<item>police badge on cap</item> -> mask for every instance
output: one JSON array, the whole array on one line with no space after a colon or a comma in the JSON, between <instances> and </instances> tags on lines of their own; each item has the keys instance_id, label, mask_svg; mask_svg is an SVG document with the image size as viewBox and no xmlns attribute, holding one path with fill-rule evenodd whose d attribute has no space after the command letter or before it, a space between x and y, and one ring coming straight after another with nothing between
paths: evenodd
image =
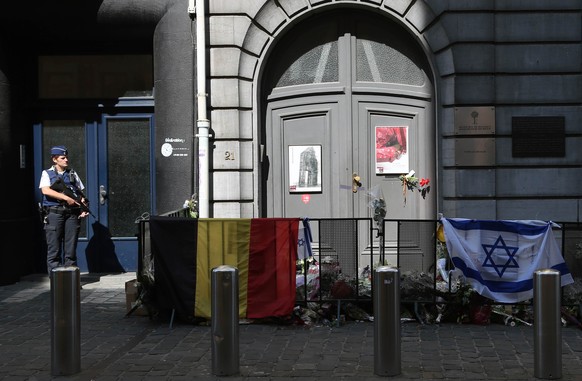
<instances>
[{"instance_id":1,"label":"police badge on cap","mask_svg":"<svg viewBox=\"0 0 582 381\"><path fill-rule=\"evenodd\" d=\"M68 155L68 151L66 147L64 146L55 146L51 148L51 155L66 156Z\"/></svg>"}]
</instances>

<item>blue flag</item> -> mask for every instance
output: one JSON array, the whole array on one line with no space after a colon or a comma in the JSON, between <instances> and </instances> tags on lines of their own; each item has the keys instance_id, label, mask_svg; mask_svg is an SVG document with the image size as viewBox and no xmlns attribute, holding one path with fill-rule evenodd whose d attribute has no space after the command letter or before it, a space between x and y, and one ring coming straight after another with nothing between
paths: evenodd
<instances>
[{"instance_id":1,"label":"blue flag","mask_svg":"<svg viewBox=\"0 0 582 381\"><path fill-rule=\"evenodd\" d=\"M312 247L312 241L313 243L312 235L310 227L309 219L306 217L301 219L303 224L300 224L298 232L298 252L297 250L298 259L301 260L312 257L313 256Z\"/></svg>"},{"instance_id":2,"label":"blue flag","mask_svg":"<svg viewBox=\"0 0 582 381\"><path fill-rule=\"evenodd\" d=\"M533 277L536 270L551 269L559 270L561 274L561 287L573 283L573 279L561 254L560 249L553 235L551 222L539 221L529 221L449 219L443 218L441 222L444 228L447 249L455 268L462 272L467 282L481 295L498 302L513 303L524 301L533 298Z\"/></svg>"}]
</instances>

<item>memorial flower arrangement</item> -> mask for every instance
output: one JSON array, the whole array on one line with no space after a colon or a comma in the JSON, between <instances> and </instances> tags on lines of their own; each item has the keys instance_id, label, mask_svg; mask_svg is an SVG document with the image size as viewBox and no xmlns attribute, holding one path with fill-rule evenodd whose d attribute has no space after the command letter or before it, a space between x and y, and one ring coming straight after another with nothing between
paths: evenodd
<instances>
[{"instance_id":1,"label":"memorial flower arrangement","mask_svg":"<svg viewBox=\"0 0 582 381\"><path fill-rule=\"evenodd\" d=\"M383 225L383 221L387 213L387 205L380 185L375 185L377 186L372 187L368 193L372 200L369 202L369 206L373 211L373 219L378 229L380 236L382 233Z\"/></svg>"},{"instance_id":2,"label":"memorial flower arrangement","mask_svg":"<svg viewBox=\"0 0 582 381\"><path fill-rule=\"evenodd\" d=\"M185 200L183 207L184 208L188 210L188 216L191 218L198 218L198 207L197 196L198 195L194 194L187 200Z\"/></svg>"},{"instance_id":3,"label":"memorial flower arrangement","mask_svg":"<svg viewBox=\"0 0 582 381\"><path fill-rule=\"evenodd\" d=\"M408 190L412 191L417 190L420 192L423 199L427 197L426 196L430 191L430 180L427 178L421 178L415 177L415 171L411 170L408 174L399 176L400 181L401 179L403 190L404 204L406 204L406 195Z\"/></svg>"},{"instance_id":4,"label":"memorial flower arrangement","mask_svg":"<svg viewBox=\"0 0 582 381\"><path fill-rule=\"evenodd\" d=\"M373 218L379 231L379 235L382 235L383 221L387 213L387 204L380 185L373 186L368 193L371 199L369 206L373 211ZM408 174L399 176L402 183L403 191L404 203L406 206L406 197L407 191L411 191L418 190L423 198L424 199L430 191L430 180L427 178L420 178L415 177L415 171L411 170Z\"/></svg>"},{"instance_id":5,"label":"memorial flower arrangement","mask_svg":"<svg viewBox=\"0 0 582 381\"><path fill-rule=\"evenodd\" d=\"M306 301L306 307L297 307L294 313L298 321L307 324L319 323L330 324L338 319L336 310L331 308L330 301L335 300L349 299L355 297L372 297L372 274L373 268L388 263L378 263L358 269L358 277L347 276L343 273L337 258L323 257L320 264L313 259L304 261L297 269L297 300ZM422 272L409 272L401 276L402 294L409 300L419 300L431 293L434 282L429 274ZM378 230L378 236L383 236L384 220L387 214L387 203L380 185L374 185L367 193L370 199L368 204L372 211L372 218ZM418 190L424 199L430 191L430 180L425 178L420 179L414 176L415 172L411 170L408 174L398 177L402 181L404 201L406 205L406 192ZM365 311L352 304L346 304L341 310L349 318L356 320L371 320ZM421 319L428 319L429 314ZM324 303L313 303L318 300Z\"/></svg>"}]
</instances>

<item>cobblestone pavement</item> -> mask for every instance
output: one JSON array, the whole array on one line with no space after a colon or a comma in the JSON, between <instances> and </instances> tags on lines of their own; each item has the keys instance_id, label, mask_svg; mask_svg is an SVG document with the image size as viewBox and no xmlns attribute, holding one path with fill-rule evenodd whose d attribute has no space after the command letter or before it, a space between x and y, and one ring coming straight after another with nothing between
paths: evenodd
<instances>
[{"instance_id":1,"label":"cobblestone pavement","mask_svg":"<svg viewBox=\"0 0 582 381\"><path fill-rule=\"evenodd\" d=\"M448 324L423 325L412 322L402 324L401 373L393 377L382 377L374 375L374 324L369 322L361 323L349 322L339 327L310 327L251 324L240 325L240 375L225 377L213 377L209 327L181 323L155 322L144 316L125 316L126 308L124 283L136 276L130 273L82 280L81 301L81 372L71 376L51 377L50 287L46 276L27 277L15 284L0 287L0 380L290 380L369 380L373 379L416 380L534 380L534 328L526 326L513 327L495 324L485 326ZM562 380L582 380L582 330L569 326L562 329Z\"/></svg>"}]
</instances>

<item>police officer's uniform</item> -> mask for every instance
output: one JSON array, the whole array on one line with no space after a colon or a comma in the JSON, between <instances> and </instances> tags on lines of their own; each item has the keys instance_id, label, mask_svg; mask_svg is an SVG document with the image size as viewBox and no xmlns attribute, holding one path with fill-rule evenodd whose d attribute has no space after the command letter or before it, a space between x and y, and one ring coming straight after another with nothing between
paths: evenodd
<instances>
[{"instance_id":1,"label":"police officer's uniform","mask_svg":"<svg viewBox=\"0 0 582 381\"><path fill-rule=\"evenodd\" d=\"M51 270L60 266L76 266L77 262L76 251L78 238L80 230L80 221L81 207L72 207L60 200L55 199L49 196L43 195L43 201L42 203L45 214L44 221L44 227L46 235L47 249L47 263L49 276L51 274ZM76 172L70 169L66 169L63 173L58 173L54 165L42 172L39 188L53 185L59 178L63 181L65 185L74 192L78 193L84 189L84 186ZM62 146L58 146L51 149L51 155L68 155L67 149Z\"/></svg>"}]
</instances>

